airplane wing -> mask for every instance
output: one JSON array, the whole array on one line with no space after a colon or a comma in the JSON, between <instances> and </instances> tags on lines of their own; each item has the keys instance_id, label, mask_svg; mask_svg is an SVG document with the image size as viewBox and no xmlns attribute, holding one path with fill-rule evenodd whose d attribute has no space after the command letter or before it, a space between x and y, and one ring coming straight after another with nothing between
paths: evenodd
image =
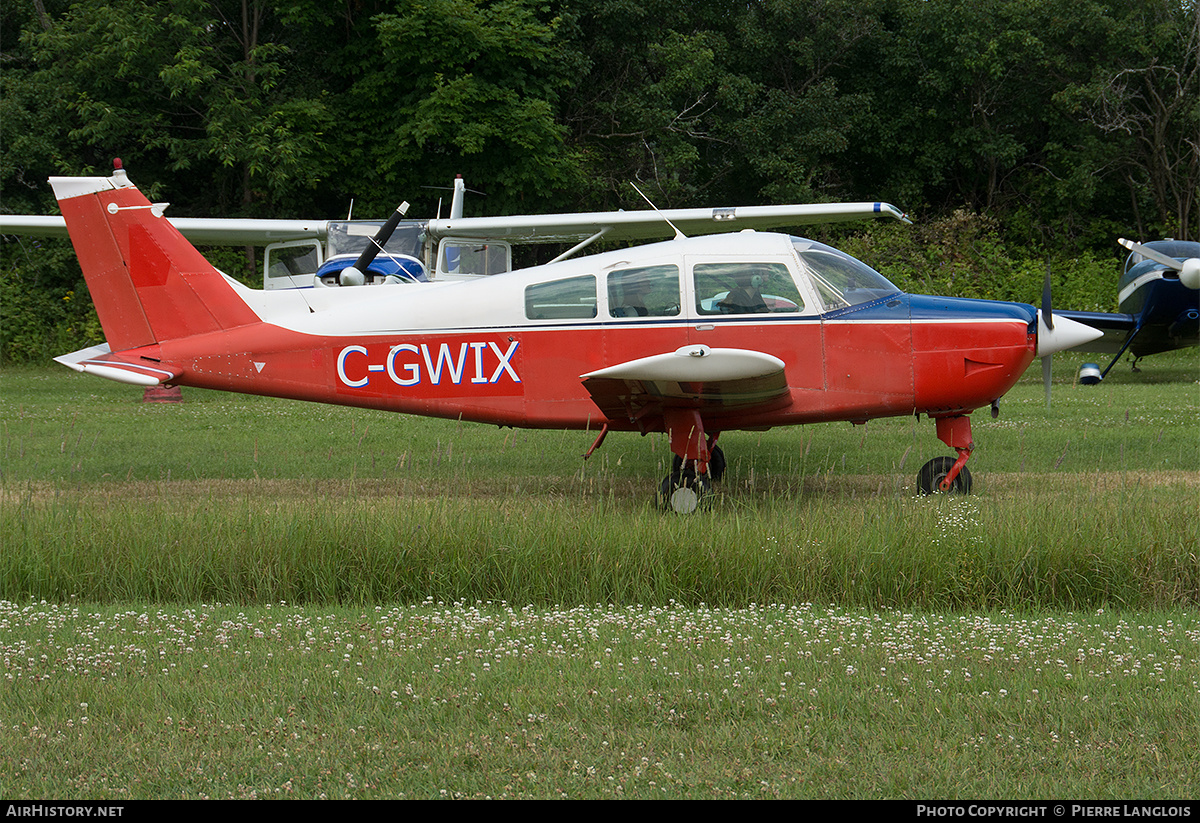
<instances>
[{"instance_id":1,"label":"airplane wing","mask_svg":"<svg viewBox=\"0 0 1200 823\"><path fill-rule=\"evenodd\" d=\"M672 352L646 357L605 368L581 376L584 385L597 405L610 420L644 420L660 415L665 408L692 408L709 415L764 410L785 405L790 401L783 361L771 355L757 351L689 345Z\"/></svg>"},{"instance_id":2,"label":"airplane wing","mask_svg":"<svg viewBox=\"0 0 1200 823\"><path fill-rule=\"evenodd\" d=\"M801 225L888 217L909 222L897 207L881 202L842 203L630 211L453 218L429 220L427 232L434 239L450 237L478 240L506 240L519 243L551 243L576 241L599 235L611 240L634 241L673 236L675 227L688 236L736 231L742 229L768 229ZM261 246L277 242L312 238L326 240L329 223L338 221L180 217L167 219L191 242L202 245ZM9 234L67 238L67 228L63 217L0 214L0 234Z\"/></svg>"},{"instance_id":3,"label":"airplane wing","mask_svg":"<svg viewBox=\"0 0 1200 823\"><path fill-rule=\"evenodd\" d=\"M262 246L276 242L311 238L323 240L327 237L327 221L220 218L167 218L191 242L202 245L253 245ZM0 214L0 234L68 238L65 220L60 216L43 216Z\"/></svg>"},{"instance_id":4,"label":"airplane wing","mask_svg":"<svg viewBox=\"0 0 1200 823\"><path fill-rule=\"evenodd\" d=\"M1068 351L1106 353L1113 354L1118 352L1136 327L1136 318L1130 314L1072 311L1055 309L1053 313L1054 317L1065 317L1079 322L1103 333L1101 337L1080 346L1069 349Z\"/></svg>"},{"instance_id":5,"label":"airplane wing","mask_svg":"<svg viewBox=\"0 0 1200 823\"><path fill-rule=\"evenodd\" d=\"M611 240L642 240L673 236L675 227L688 236L729 232L744 229L768 229L816 223L836 222L887 217L909 222L902 212L891 204L876 202L816 204L630 211L505 216L430 220L429 234L437 238L449 236L482 240L504 240L529 243L553 243L580 240L600 234Z\"/></svg>"}]
</instances>

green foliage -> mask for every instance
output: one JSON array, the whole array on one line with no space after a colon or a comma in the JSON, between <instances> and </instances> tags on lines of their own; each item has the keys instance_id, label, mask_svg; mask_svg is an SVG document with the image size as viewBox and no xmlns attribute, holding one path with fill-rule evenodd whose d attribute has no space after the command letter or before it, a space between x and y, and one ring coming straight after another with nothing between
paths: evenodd
<instances>
[{"instance_id":1,"label":"green foliage","mask_svg":"<svg viewBox=\"0 0 1200 823\"><path fill-rule=\"evenodd\" d=\"M1116 311L1120 258L1086 251L1073 254L1012 245L1004 242L996 221L984 215L960 210L948 216L905 226L892 223L873 224L866 230L838 240L840 247L876 268L906 292L1013 301L1040 305L1046 273L1050 272L1054 306L1083 311Z\"/></svg>"},{"instance_id":2,"label":"green foliage","mask_svg":"<svg viewBox=\"0 0 1200 823\"><path fill-rule=\"evenodd\" d=\"M1200 224L1200 9L1194 0L944 0L785 0L687 5L661 0L390 0L332 8L318 0L50 1L6 4L0 34L0 209L20 213L54 213L48 175L105 172L119 155L149 197L173 201L173 216L331 217L343 214L353 198L358 216L383 216L405 198L416 214L433 215L445 192L429 192L459 174L490 196L473 200L474 214L644 207L634 181L660 206L704 206L836 200L886 200L924 218L909 241L890 240L897 260L872 260L900 280L955 294L1033 297L1047 262L1062 284L1060 306L1105 307L1116 236L1194 238ZM959 215L987 215L987 233L967 232ZM964 233L969 246L943 244L938 235Z\"/></svg>"},{"instance_id":3,"label":"green foliage","mask_svg":"<svg viewBox=\"0 0 1200 823\"><path fill-rule=\"evenodd\" d=\"M172 198L207 214L253 213L255 202L264 198L281 205L321 180L323 143L321 136L329 118L320 87L305 79L297 53L303 43L287 37L272 4L259 0L247 3L244 16L241 3L191 0L161 4L119 0L109 3L80 3L41 26L28 25L17 54L18 67L12 81L24 101L38 99L40 116L53 122L58 155L44 159L66 161L55 173L103 170L118 155L140 170L148 188L167 186ZM192 172L200 167L208 184L198 186ZM10 151L28 150L26 139Z\"/></svg>"},{"instance_id":4,"label":"green foliage","mask_svg":"<svg viewBox=\"0 0 1200 823\"><path fill-rule=\"evenodd\" d=\"M365 207L385 214L400 197L436 181L440 185L460 174L484 187L490 195L480 206L489 211L513 211L526 199L542 204L569 186L573 170L556 117L558 92L569 83L567 54L557 36L558 21L532 0L434 0L430 2L397 2L375 17L341 53L336 72L346 89L338 104L342 138L328 147L358 180L356 189Z\"/></svg>"},{"instance_id":5,"label":"green foliage","mask_svg":"<svg viewBox=\"0 0 1200 823\"><path fill-rule=\"evenodd\" d=\"M50 358L86 346L102 342L104 338L77 261L68 242L24 240L0 242L4 252L0 256L0 362L45 362Z\"/></svg>"}]
</instances>

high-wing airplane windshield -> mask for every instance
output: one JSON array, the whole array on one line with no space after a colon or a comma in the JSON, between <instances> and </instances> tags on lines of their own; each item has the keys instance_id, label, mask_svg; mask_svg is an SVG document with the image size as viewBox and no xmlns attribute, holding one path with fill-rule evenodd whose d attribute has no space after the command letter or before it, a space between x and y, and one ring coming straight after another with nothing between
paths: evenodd
<instances>
[{"instance_id":1,"label":"high-wing airplane windshield","mask_svg":"<svg viewBox=\"0 0 1200 823\"><path fill-rule=\"evenodd\" d=\"M330 223L328 229L328 256L349 254L358 255L365 249L384 224L382 221L356 221L350 222ZM397 226L395 230L385 244L386 251L418 258L422 256L421 226L412 221Z\"/></svg>"},{"instance_id":2,"label":"high-wing airplane windshield","mask_svg":"<svg viewBox=\"0 0 1200 823\"><path fill-rule=\"evenodd\" d=\"M793 238L793 245L808 271L828 310L843 308L874 300L892 294L899 293L899 289L882 275L860 261L838 250L820 243L800 238Z\"/></svg>"},{"instance_id":3,"label":"high-wing airplane windshield","mask_svg":"<svg viewBox=\"0 0 1200 823\"><path fill-rule=\"evenodd\" d=\"M268 278L280 278L301 275L310 275L317 270L319 263L316 244L311 241L289 247L283 244L272 250L270 266L268 273Z\"/></svg>"}]
</instances>

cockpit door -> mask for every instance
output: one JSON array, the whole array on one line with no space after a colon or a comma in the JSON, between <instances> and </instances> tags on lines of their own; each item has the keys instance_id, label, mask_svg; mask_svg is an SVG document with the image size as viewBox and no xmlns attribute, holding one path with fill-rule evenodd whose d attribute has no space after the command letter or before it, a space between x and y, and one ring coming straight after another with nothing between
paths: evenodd
<instances>
[{"instance_id":1,"label":"cockpit door","mask_svg":"<svg viewBox=\"0 0 1200 823\"><path fill-rule=\"evenodd\" d=\"M439 241L436 265L435 279L453 279L463 277L485 276L511 271L511 246L507 242L491 240L486 241L448 237Z\"/></svg>"},{"instance_id":2,"label":"cockpit door","mask_svg":"<svg viewBox=\"0 0 1200 823\"><path fill-rule=\"evenodd\" d=\"M300 240L274 243L267 246L264 255L264 277L263 288L268 290L279 289L308 288L313 286L313 277L323 262L323 249L321 243L315 240Z\"/></svg>"},{"instance_id":3,"label":"cockpit door","mask_svg":"<svg viewBox=\"0 0 1200 823\"><path fill-rule=\"evenodd\" d=\"M716 348L744 349L773 355L788 364L787 385L797 388L819 389L824 387L822 331L818 307L806 281L797 281L794 259L782 257L689 256L686 261L687 270L685 295L689 316L689 342Z\"/></svg>"}]
</instances>

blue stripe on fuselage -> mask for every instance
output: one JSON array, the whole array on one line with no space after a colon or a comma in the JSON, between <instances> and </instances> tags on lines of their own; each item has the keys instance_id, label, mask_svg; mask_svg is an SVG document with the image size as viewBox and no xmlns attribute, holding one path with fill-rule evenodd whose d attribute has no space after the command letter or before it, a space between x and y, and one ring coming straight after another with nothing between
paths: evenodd
<instances>
[{"instance_id":1,"label":"blue stripe on fuselage","mask_svg":"<svg viewBox=\"0 0 1200 823\"><path fill-rule=\"evenodd\" d=\"M1037 319L1037 310L1034 306L1022 303L964 298L940 297L921 295L907 295L912 321L947 319L987 321L992 320L1018 320L1028 324L1035 323Z\"/></svg>"}]
</instances>

